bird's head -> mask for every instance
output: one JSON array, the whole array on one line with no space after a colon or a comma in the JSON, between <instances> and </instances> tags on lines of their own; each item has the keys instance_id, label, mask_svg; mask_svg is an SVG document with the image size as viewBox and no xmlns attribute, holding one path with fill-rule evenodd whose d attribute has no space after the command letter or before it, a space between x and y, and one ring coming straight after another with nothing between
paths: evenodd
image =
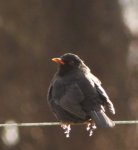
<instances>
[{"instance_id":1,"label":"bird's head","mask_svg":"<svg viewBox=\"0 0 138 150\"><path fill-rule=\"evenodd\" d=\"M67 53L58 58L52 58L52 62L53 61L64 67L69 67L74 68L75 66L75 68L82 64L82 60L76 55L71 53Z\"/></svg>"},{"instance_id":2,"label":"bird's head","mask_svg":"<svg viewBox=\"0 0 138 150\"><path fill-rule=\"evenodd\" d=\"M68 71L75 70L73 69L78 69L82 66L80 65L83 65L83 61L76 55L71 53L67 53L58 58L52 58L52 62L53 61L59 64L60 67L59 67L61 71L67 72Z\"/></svg>"}]
</instances>

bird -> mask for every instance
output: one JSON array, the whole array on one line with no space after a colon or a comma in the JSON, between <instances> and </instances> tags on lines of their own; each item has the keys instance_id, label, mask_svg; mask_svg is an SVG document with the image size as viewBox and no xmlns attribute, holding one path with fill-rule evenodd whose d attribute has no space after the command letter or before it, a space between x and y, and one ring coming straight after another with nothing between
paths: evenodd
<instances>
[{"instance_id":1,"label":"bird","mask_svg":"<svg viewBox=\"0 0 138 150\"><path fill-rule=\"evenodd\" d=\"M107 94L102 86L101 81L93 74L92 73L90 69L78 55L71 53L66 53L64 54L58 58L52 58L52 61L57 63L58 65L57 70L49 86L48 91L47 100L48 98L48 104L58 120L63 123L63 129L65 129L65 133L69 138L70 127L70 123L81 123L88 122L87 126L87 130L91 131L90 132L90 135L92 135L93 131L96 127L101 128L114 127L115 125L114 121L111 120L107 115L105 111L106 109L113 114L115 114L115 109L112 103Z\"/></svg>"}]
</instances>

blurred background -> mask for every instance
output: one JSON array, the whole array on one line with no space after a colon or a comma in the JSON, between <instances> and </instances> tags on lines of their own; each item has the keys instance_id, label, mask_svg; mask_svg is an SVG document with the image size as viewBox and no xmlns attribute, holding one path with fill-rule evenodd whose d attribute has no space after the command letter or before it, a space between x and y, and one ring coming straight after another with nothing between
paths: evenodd
<instances>
[{"instance_id":1,"label":"blurred background","mask_svg":"<svg viewBox=\"0 0 138 150\"><path fill-rule=\"evenodd\" d=\"M116 115L110 117L115 120L134 120L138 118L138 105L137 101L138 97L138 47L138 0L95 0L91 1L79 0L63 0L59 1L55 0L14 0L10 1L2 0L0 2L0 104L0 123L27 122L54 122L56 120L47 104L47 92L50 81L52 78L57 66L51 62L51 57L57 57L64 53L71 52L80 56L92 70L92 72L102 80L103 85L114 104L116 109ZM138 146L137 142L138 138L138 125L118 125L112 129L97 129L92 137L89 137L84 126L72 126L71 136L68 140L59 126L43 127L22 127L18 128L14 127L0 128L0 150L72 150L70 149L88 150L94 149L99 150L137 150Z\"/></svg>"}]
</instances>

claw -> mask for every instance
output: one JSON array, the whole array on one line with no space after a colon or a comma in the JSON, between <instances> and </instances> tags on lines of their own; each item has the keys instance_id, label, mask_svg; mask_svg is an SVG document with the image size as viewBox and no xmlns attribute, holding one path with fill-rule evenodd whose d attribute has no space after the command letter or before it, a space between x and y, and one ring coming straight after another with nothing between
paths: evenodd
<instances>
[{"instance_id":1,"label":"claw","mask_svg":"<svg viewBox=\"0 0 138 150\"><path fill-rule=\"evenodd\" d=\"M65 134L68 139L70 136L71 127L70 124L62 124L61 127L64 131Z\"/></svg>"},{"instance_id":2,"label":"claw","mask_svg":"<svg viewBox=\"0 0 138 150\"><path fill-rule=\"evenodd\" d=\"M92 136L93 135L93 131L97 128L96 127L95 123L91 120L90 119L87 123L86 130L89 132L89 136Z\"/></svg>"}]
</instances>

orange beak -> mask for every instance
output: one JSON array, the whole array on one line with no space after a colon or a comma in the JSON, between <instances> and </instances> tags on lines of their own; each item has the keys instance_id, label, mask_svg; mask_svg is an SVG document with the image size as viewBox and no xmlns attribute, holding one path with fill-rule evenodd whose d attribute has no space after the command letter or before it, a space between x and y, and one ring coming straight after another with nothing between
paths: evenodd
<instances>
[{"instance_id":1,"label":"orange beak","mask_svg":"<svg viewBox=\"0 0 138 150\"><path fill-rule=\"evenodd\" d=\"M60 59L62 58L52 58L52 62L53 61L60 64L64 65L65 63Z\"/></svg>"}]
</instances>

